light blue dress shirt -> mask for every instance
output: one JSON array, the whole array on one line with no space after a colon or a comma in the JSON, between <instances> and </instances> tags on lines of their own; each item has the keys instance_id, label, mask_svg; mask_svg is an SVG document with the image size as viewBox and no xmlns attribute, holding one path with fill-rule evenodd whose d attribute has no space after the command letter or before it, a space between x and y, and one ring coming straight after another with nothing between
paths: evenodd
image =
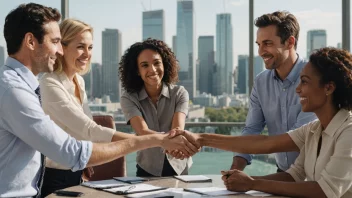
<instances>
[{"instance_id":1,"label":"light blue dress shirt","mask_svg":"<svg viewBox=\"0 0 352 198\"><path fill-rule=\"evenodd\" d=\"M37 79L29 69L13 58L8 57L4 66L0 67L0 197L26 197L35 196L38 191L37 185L41 160L40 152L59 163L71 168L73 172L84 168L89 160L92 150L92 143L85 141L78 141L71 137L46 116L41 107L38 97L34 91L39 85Z\"/></svg>"},{"instance_id":2,"label":"light blue dress shirt","mask_svg":"<svg viewBox=\"0 0 352 198\"><path fill-rule=\"evenodd\" d=\"M255 79L254 85L251 94L249 104L249 111L246 120L246 125L242 131L242 135L257 135L261 133L266 125L267 126L269 135L276 135L284 133L297 128L316 119L315 113L306 113L301 111L300 97L296 93L296 88L300 82L300 73L307 62L306 62L299 57L298 58L293 68L285 80L282 81L277 75L275 70L266 70L259 74ZM299 153L297 152L284 152L275 154L276 162L278 166L281 170L286 170L293 164ZM245 158L250 165L253 156L244 154L238 154L238 156Z\"/></svg>"}]
</instances>

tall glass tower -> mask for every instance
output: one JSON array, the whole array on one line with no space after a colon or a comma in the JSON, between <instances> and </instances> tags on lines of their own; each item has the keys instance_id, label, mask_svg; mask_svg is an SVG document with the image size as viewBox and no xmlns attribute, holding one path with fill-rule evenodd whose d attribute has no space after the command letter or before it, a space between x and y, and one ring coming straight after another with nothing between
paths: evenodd
<instances>
[{"instance_id":1,"label":"tall glass tower","mask_svg":"<svg viewBox=\"0 0 352 198\"><path fill-rule=\"evenodd\" d=\"M232 41L233 41L232 33L231 14L227 13L217 14L216 29L216 62L221 70L221 79L225 82L225 86L223 92L229 94L233 94L233 87L234 89L233 80L233 45Z\"/></svg>"},{"instance_id":2,"label":"tall glass tower","mask_svg":"<svg viewBox=\"0 0 352 198\"><path fill-rule=\"evenodd\" d=\"M145 40L149 38L157 39L160 40L165 41L165 34L164 15L164 11L162 10L155 10L153 11L149 11L143 12L143 33L142 37L144 41Z\"/></svg>"}]
</instances>

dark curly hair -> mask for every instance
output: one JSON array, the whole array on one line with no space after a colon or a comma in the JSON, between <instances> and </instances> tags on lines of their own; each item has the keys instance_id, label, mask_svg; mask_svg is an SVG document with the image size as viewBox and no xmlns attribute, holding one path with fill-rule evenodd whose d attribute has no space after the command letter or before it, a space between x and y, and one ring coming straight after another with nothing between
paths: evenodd
<instances>
[{"instance_id":1,"label":"dark curly hair","mask_svg":"<svg viewBox=\"0 0 352 198\"><path fill-rule=\"evenodd\" d=\"M338 109L342 108L348 110L352 110L352 55L348 51L331 47L325 47L327 48L322 48L315 51L311 54L309 60L312 64L315 69L317 70L321 77L320 82L322 85L326 84L330 82L335 82L336 88L333 94L333 103Z\"/></svg>"},{"instance_id":2,"label":"dark curly hair","mask_svg":"<svg viewBox=\"0 0 352 198\"><path fill-rule=\"evenodd\" d=\"M256 27L260 28L262 27L266 27L271 25L275 25L277 28L277 36L279 36L282 44L291 36L294 36L296 41L295 44L295 49L297 49L297 44L299 36L300 27L298 22L295 16L292 14L286 11L276 11L276 12L265 14L255 19L254 23Z\"/></svg>"},{"instance_id":3,"label":"dark curly hair","mask_svg":"<svg viewBox=\"0 0 352 198\"><path fill-rule=\"evenodd\" d=\"M9 55L12 55L18 52L21 46L23 40L26 33L31 32L41 45L46 31L43 26L47 23L53 21L57 22L61 19L61 15L58 10L53 8L44 6L39 4L31 3L26 4L22 4L13 10L7 15L5 19L4 30L4 35L7 45L7 50Z\"/></svg>"},{"instance_id":4,"label":"dark curly hair","mask_svg":"<svg viewBox=\"0 0 352 198\"><path fill-rule=\"evenodd\" d=\"M134 44L128 49L125 52L121 59L119 69L120 79L122 83L122 86L128 93L137 92L143 87L144 83L142 79L138 74L138 64L137 60L139 55L143 50L148 49L152 50L156 52L161 56L164 67L164 75L162 81L167 84L175 84L178 80L178 75L179 67L178 62L174 54L170 48L163 41L150 38L142 42L138 42Z\"/></svg>"}]
</instances>

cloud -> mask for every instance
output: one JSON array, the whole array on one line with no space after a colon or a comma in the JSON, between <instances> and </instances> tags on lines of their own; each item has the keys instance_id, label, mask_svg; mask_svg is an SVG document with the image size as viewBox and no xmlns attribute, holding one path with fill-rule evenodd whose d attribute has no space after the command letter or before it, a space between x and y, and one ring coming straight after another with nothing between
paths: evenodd
<instances>
[{"instance_id":1,"label":"cloud","mask_svg":"<svg viewBox=\"0 0 352 198\"><path fill-rule=\"evenodd\" d=\"M232 1L229 3L233 6L237 7L241 6L245 4L245 0L236 0Z\"/></svg>"},{"instance_id":2,"label":"cloud","mask_svg":"<svg viewBox=\"0 0 352 198\"><path fill-rule=\"evenodd\" d=\"M336 24L336 22L341 21L341 13L337 12L321 11L323 10L317 9L313 9L311 10L306 10L297 12L293 12L293 14L297 17L298 21L302 24L302 23L308 26L325 26L325 28L327 24Z\"/></svg>"}]
</instances>

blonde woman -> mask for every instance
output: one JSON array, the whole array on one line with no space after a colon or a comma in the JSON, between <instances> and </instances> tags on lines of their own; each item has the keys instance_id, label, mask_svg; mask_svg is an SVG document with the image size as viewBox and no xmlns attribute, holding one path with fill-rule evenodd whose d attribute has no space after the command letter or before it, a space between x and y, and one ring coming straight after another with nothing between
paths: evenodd
<instances>
[{"instance_id":1,"label":"blonde woman","mask_svg":"<svg viewBox=\"0 0 352 198\"><path fill-rule=\"evenodd\" d=\"M46 114L48 114L54 122L73 137L80 140L90 140L94 142L105 142L116 141L128 138L135 137L135 135L120 133L112 129L100 126L93 121L88 107L84 81L80 74L84 74L89 71L90 62L92 54L93 42L93 30L91 26L81 21L73 19L66 19L60 25L60 29L62 38L61 42L63 47L64 56L57 57L57 61L54 66L54 72L43 75L40 81L40 85L42 101L42 106ZM73 172L67 168L47 158L46 165L46 169L42 191L42 195L45 196L57 190L80 184L81 183L82 171Z\"/></svg>"}]
</instances>

